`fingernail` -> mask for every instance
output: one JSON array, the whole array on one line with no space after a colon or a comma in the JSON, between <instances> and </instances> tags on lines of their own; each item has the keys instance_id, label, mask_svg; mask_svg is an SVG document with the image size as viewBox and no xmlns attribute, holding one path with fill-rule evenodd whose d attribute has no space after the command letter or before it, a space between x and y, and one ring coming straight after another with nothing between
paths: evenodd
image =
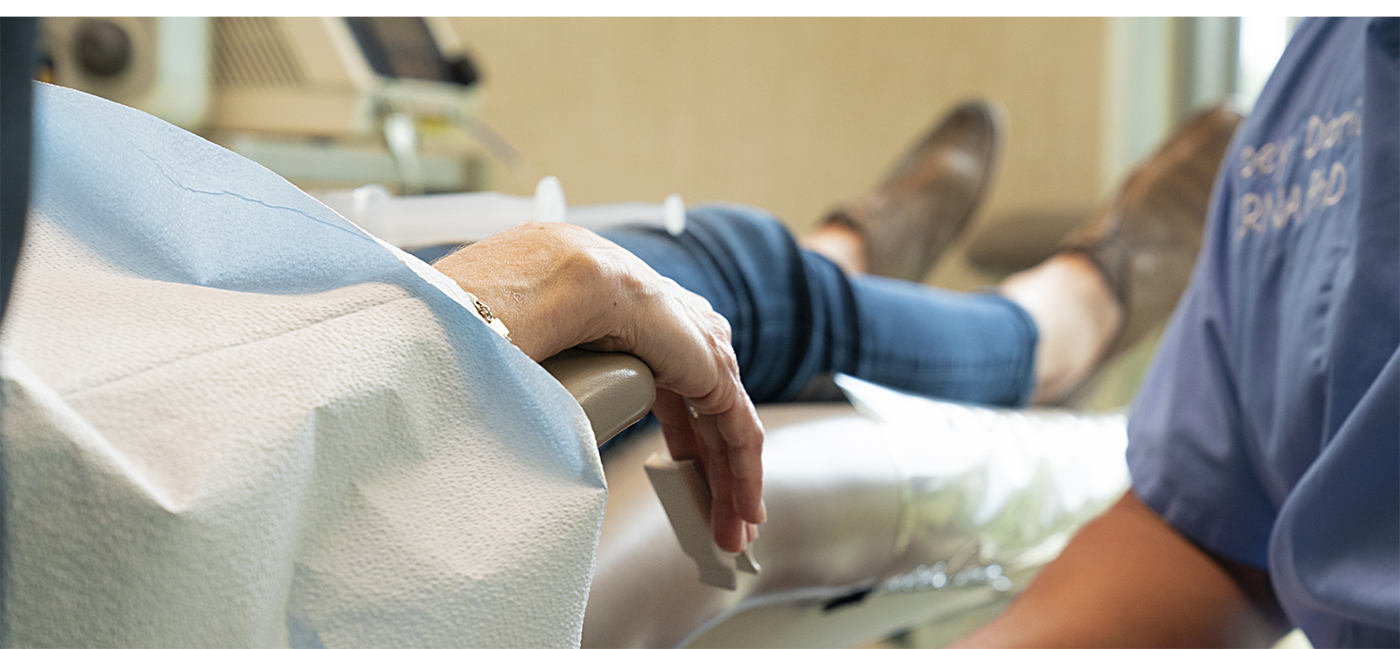
<instances>
[{"instance_id":1,"label":"fingernail","mask_svg":"<svg viewBox=\"0 0 1400 649\"><path fill-rule=\"evenodd\" d=\"M768 516L766 508L766 503L762 500L760 500L760 522L766 522Z\"/></svg>"}]
</instances>

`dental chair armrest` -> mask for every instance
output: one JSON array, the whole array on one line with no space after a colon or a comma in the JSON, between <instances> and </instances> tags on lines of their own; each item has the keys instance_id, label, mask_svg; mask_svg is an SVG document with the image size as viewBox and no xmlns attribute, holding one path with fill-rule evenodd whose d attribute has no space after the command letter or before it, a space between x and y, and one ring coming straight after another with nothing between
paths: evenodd
<instances>
[{"instance_id":1,"label":"dental chair armrest","mask_svg":"<svg viewBox=\"0 0 1400 649\"><path fill-rule=\"evenodd\" d=\"M542 366L569 391L581 405L591 424L599 446L643 417L652 408L656 393L652 372L644 362L630 354L591 352L578 349L568 349L541 362Z\"/></svg>"}]
</instances>

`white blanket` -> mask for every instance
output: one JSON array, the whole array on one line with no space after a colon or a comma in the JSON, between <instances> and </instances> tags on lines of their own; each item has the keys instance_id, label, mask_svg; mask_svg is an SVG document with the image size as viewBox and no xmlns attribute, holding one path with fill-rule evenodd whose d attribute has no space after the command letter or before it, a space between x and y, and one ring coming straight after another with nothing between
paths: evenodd
<instances>
[{"instance_id":1,"label":"white blanket","mask_svg":"<svg viewBox=\"0 0 1400 649\"><path fill-rule=\"evenodd\" d=\"M460 289L427 266L388 248L264 168L150 116L71 90L39 85L36 89L35 177L28 237L3 335L5 465L7 476L5 620L12 644L64 646L576 646L606 497L603 475L587 420L568 394L533 362L467 312Z\"/></svg>"}]
</instances>

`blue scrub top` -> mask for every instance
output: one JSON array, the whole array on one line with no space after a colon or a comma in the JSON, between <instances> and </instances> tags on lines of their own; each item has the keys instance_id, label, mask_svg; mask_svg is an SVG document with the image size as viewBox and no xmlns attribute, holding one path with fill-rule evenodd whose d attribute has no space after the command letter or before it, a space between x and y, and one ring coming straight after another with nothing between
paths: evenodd
<instances>
[{"instance_id":1,"label":"blue scrub top","mask_svg":"<svg viewBox=\"0 0 1400 649\"><path fill-rule=\"evenodd\" d=\"M1299 28L1231 148L1216 182L1205 243L1192 284L1173 318L1130 416L1128 457L1136 494L1191 540L1226 557L1267 570L1285 612L1317 646L1396 646L1400 639L1400 280L1400 18L1309 20Z\"/></svg>"}]
</instances>

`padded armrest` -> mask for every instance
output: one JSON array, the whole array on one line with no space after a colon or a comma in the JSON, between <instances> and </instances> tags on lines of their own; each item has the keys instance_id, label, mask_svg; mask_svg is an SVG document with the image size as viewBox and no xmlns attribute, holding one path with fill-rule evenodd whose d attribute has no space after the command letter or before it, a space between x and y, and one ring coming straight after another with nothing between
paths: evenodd
<instances>
[{"instance_id":1,"label":"padded armrest","mask_svg":"<svg viewBox=\"0 0 1400 649\"><path fill-rule=\"evenodd\" d=\"M570 392L581 405L593 428L599 446L643 417L652 407L656 395L653 376L648 366L631 354L590 352L578 349L568 349L544 361L540 364Z\"/></svg>"}]
</instances>

